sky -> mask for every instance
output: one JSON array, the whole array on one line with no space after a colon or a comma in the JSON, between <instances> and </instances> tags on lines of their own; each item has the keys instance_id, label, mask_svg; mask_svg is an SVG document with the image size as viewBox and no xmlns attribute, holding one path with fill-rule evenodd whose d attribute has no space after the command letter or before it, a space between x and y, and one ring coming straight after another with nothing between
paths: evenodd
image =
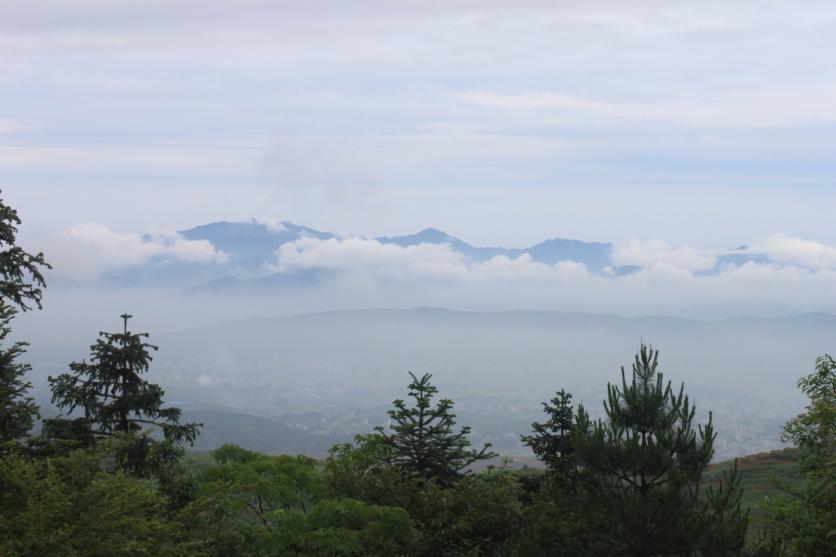
<instances>
[{"instance_id":1,"label":"sky","mask_svg":"<svg viewBox=\"0 0 836 557\"><path fill-rule=\"evenodd\" d=\"M404 234L433 225L477 245L525 246L555 236L594 241L664 241L676 247L717 250L780 236L835 246L836 168L836 5L831 2L741 2L367 1L170 1L0 0L0 183L5 199L20 209L30 230L66 230L95 224L121 234L179 230L210 221L255 218L292 221L316 228L371 236Z\"/></svg>"}]
</instances>

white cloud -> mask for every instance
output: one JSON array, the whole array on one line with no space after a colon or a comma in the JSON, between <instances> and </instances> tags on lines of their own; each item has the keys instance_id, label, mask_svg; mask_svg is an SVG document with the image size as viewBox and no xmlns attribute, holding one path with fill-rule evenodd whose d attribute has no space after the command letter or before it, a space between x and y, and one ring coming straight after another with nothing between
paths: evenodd
<instances>
[{"instance_id":1,"label":"white cloud","mask_svg":"<svg viewBox=\"0 0 836 557\"><path fill-rule=\"evenodd\" d=\"M553 265L536 262L528 255L512 258L499 256L483 262L474 262L453 251L449 246L429 244L404 247L352 236L325 240L305 237L281 247L272 270L279 272L315 268L331 268L345 271L336 282L293 293L293 310L327 309L332 304L356 306L427 305L480 309L532 308L611 312L637 311L661 311L705 304L723 304L743 301L777 303L802 310L836 310L828 301L836 298L836 269L816 269L800 263L805 252L789 250L782 257L786 262L761 263L752 261L739 265L725 265L709 275L702 272L713 256L688 247L673 248L660 242L626 242L620 254L632 263L643 263L643 269L629 275L613 276L593 274L582 264L566 260ZM150 262L167 257L190 261L222 261L226 258L207 243L191 242L170 234L158 234L147 238L134 234L121 234L97 224L78 225L63 233L60 243L48 243L28 236L26 245L40 245L55 268L55 274L93 284L105 271ZM278 290L265 298L259 293L257 302L279 307L289 299ZM781 246L798 244L794 241L784 241Z\"/></svg>"},{"instance_id":2,"label":"white cloud","mask_svg":"<svg viewBox=\"0 0 836 557\"><path fill-rule=\"evenodd\" d=\"M820 121L836 121L836 89L832 86L792 90L774 90L767 92L754 90L716 96L705 95L693 100L662 100L639 102L606 101L589 99L551 92L526 93L505 95L482 91L471 91L456 95L460 99L486 107L516 110L577 110L614 118L665 122L687 126L721 128L785 126Z\"/></svg>"},{"instance_id":3,"label":"white cloud","mask_svg":"<svg viewBox=\"0 0 836 557\"><path fill-rule=\"evenodd\" d=\"M273 218L260 216L258 217L252 217L251 220L256 223L264 226L270 231L274 233L279 233L283 232L287 230L285 225L283 221Z\"/></svg>"},{"instance_id":4,"label":"white cloud","mask_svg":"<svg viewBox=\"0 0 836 557\"><path fill-rule=\"evenodd\" d=\"M164 248L161 244L154 242L146 242L139 234L120 234L103 225L92 223L83 223L68 228L66 234L73 240L98 251L114 266L135 265L143 263L155 256L163 254Z\"/></svg>"},{"instance_id":5,"label":"white cloud","mask_svg":"<svg viewBox=\"0 0 836 557\"><path fill-rule=\"evenodd\" d=\"M791 263L760 263L752 261L739 265L727 265L712 274L701 273L714 267L717 258L713 254L687 246L674 248L661 241L641 242L633 240L620 244L616 252L616 264L640 265L642 269L629 275L611 276L592 274L580 262L564 261L551 265L535 261L528 255L512 258L499 256L483 262L471 262L451 250L449 246L425 244L406 248L355 237L323 240L307 238L283 246L277 254L278 264L274 270L326 267L348 270L353 278L333 288L345 288L373 305L396 297L409 305L434 304L488 309L506 306L611 311L640 308L681 308L699 304L744 301L779 303L801 308L823 308L822 301L831 299L836 292L836 271L803 268Z\"/></svg>"},{"instance_id":6,"label":"white cloud","mask_svg":"<svg viewBox=\"0 0 836 557\"><path fill-rule=\"evenodd\" d=\"M457 284L485 284L489 283L526 284L545 284L560 280L584 279L591 276L583 264L572 261L563 261L550 265L535 261L527 254L514 258L499 256L483 262L471 262L463 255L454 251L446 244L423 244L405 247L357 237L324 240L305 238L283 245L277 252L277 265L272 269L280 272L292 269L324 267L344 270L366 275L374 279L397 279L409 284L426 280L442 280Z\"/></svg>"},{"instance_id":7,"label":"white cloud","mask_svg":"<svg viewBox=\"0 0 836 557\"><path fill-rule=\"evenodd\" d=\"M460 274L465 267L465 257L455 252L447 245L423 244L414 246L404 247L356 237L348 237L343 239L320 240L315 238L304 238L282 245L277 253L278 264L275 269L280 271L297 268L325 267L360 272L370 272L381 277L404 277L409 278L428 277L448 277Z\"/></svg>"},{"instance_id":8,"label":"white cloud","mask_svg":"<svg viewBox=\"0 0 836 557\"><path fill-rule=\"evenodd\" d=\"M613 262L620 266L636 266L646 268L661 264L665 264L690 271L706 271L711 269L716 265L717 259L713 253L706 253L690 246L673 247L661 240L654 240L643 242L636 239L632 239L614 244L612 256Z\"/></svg>"},{"instance_id":9,"label":"white cloud","mask_svg":"<svg viewBox=\"0 0 836 557\"><path fill-rule=\"evenodd\" d=\"M220 264L228 261L228 254L218 251L208 240L188 240L175 233L158 233L146 237L133 233L120 233L100 224L91 223L73 225L64 231L53 253L57 253L59 258L55 265L57 272L78 279L93 280L104 270L128 266L140 265L158 257L168 257L182 262Z\"/></svg>"},{"instance_id":10,"label":"white cloud","mask_svg":"<svg viewBox=\"0 0 836 557\"><path fill-rule=\"evenodd\" d=\"M818 242L781 234L774 234L759 241L746 251L750 253L767 255L771 260L779 263L802 266L817 270L836 269L836 248Z\"/></svg>"}]
</instances>

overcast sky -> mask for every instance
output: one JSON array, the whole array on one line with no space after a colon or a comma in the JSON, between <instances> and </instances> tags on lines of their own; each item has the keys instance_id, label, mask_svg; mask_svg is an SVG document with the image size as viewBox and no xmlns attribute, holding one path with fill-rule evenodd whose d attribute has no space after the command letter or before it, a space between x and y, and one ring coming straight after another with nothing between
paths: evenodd
<instances>
[{"instance_id":1,"label":"overcast sky","mask_svg":"<svg viewBox=\"0 0 836 557\"><path fill-rule=\"evenodd\" d=\"M254 217L293 221L317 228L368 235L408 233L432 225L477 244L525 245L553 236L612 241L634 238L717 248L780 234L836 245L833 211L836 206L836 5L832 2L662 2L330 1L38 1L0 0L0 188L33 227L63 228L93 222L124 233L185 228L208 221Z\"/></svg>"}]
</instances>

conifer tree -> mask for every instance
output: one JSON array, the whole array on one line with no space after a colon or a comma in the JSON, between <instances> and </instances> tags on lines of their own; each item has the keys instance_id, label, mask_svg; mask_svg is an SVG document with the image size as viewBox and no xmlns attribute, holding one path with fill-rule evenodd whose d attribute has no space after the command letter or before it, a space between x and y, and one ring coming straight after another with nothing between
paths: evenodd
<instances>
[{"instance_id":1,"label":"conifer tree","mask_svg":"<svg viewBox=\"0 0 836 557\"><path fill-rule=\"evenodd\" d=\"M21 220L16 210L6 204L0 198L0 452L5 451L29 432L38 413L38 407L27 393L31 386L25 377L32 367L17 361L25 351L26 342L16 342L7 347L5 342L11 331L10 323L18 311L28 311L33 306L41 307L42 288L46 286L42 270L52 268L45 262L43 253L31 254L16 245L16 237Z\"/></svg>"},{"instance_id":2,"label":"conifer tree","mask_svg":"<svg viewBox=\"0 0 836 557\"><path fill-rule=\"evenodd\" d=\"M406 477L436 481L443 485L452 485L464 474L467 467L478 461L492 458L498 455L489 451L491 444L485 444L481 450L471 449L468 435L472 428L464 425L458 432L454 431L456 414L452 413L453 401L449 399L441 399L433 406L433 399L439 390L430 383L432 375L428 373L419 378L411 372L412 381L408 387L408 396L413 399L414 405L409 408L404 400L398 399L393 402L395 408L388 412L392 421L391 428L394 433L386 434L383 427L375 428L384 440L385 452L388 462L402 471Z\"/></svg>"},{"instance_id":3,"label":"conifer tree","mask_svg":"<svg viewBox=\"0 0 836 557\"><path fill-rule=\"evenodd\" d=\"M568 481L575 468L575 451L572 437L575 420L571 394L561 388L550 401L542 403L544 412L548 415L548 419L545 423L533 422L532 426L533 434L521 437L522 442L531 448L537 458L546 464L549 470L558 477Z\"/></svg>"},{"instance_id":4,"label":"conifer tree","mask_svg":"<svg viewBox=\"0 0 836 557\"><path fill-rule=\"evenodd\" d=\"M700 495L702 475L713 455L714 432L711 417L706 425L693 428L695 408L684 393L684 384L676 394L658 371L658 352L642 344L634 362L629 383L622 367L622 386L608 385L608 399L605 403L606 420L592 421L586 411L580 406L574 438L579 462L589 477L591 504L605 512L611 526L603 534L612 546L612 553L637 556L666 555L689 555L706 547L711 526L718 520L745 520L739 512L739 500L729 494L737 488L736 481L722 494L711 494L709 506ZM745 524L736 530L724 523L723 534L745 531ZM734 546L733 540L723 539L723 545Z\"/></svg>"},{"instance_id":5,"label":"conifer tree","mask_svg":"<svg viewBox=\"0 0 836 557\"><path fill-rule=\"evenodd\" d=\"M72 372L48 378L52 389L52 402L60 409L68 414L80 409L84 416L72 420L62 419L46 421L46 429L59 437L71 432L82 445L94 444L103 438L120 437L139 441L128 446L124 455L126 467L136 470L143 465L152 441L147 435L140 435L149 428L160 428L166 442L177 444L184 442L193 443L202 424L180 423L181 409L163 406L164 391L159 385L150 383L141 376L149 370L152 359L151 352L158 348L145 342L148 333L133 333L128 328L128 320L133 316L123 313L123 331L115 333L99 332L100 337L91 348L90 362L83 361L69 364Z\"/></svg>"}]
</instances>

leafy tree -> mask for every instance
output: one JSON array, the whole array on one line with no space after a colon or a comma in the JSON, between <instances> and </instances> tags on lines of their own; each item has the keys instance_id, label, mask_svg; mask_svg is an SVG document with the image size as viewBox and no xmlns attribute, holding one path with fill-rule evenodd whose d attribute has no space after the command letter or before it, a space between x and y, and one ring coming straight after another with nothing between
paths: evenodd
<instances>
[{"instance_id":1,"label":"leafy tree","mask_svg":"<svg viewBox=\"0 0 836 557\"><path fill-rule=\"evenodd\" d=\"M596 508L603 509L610 523L608 529L599 534L613 547L609 553L638 556L665 555L689 555L706 547L708 525L734 514L732 497L713 498L716 508L711 508L700 495L702 475L713 455L714 430L711 421L694 431L693 424L695 409L684 392L684 384L677 394L657 371L659 353L642 344L633 364L629 383L623 367L621 388L610 384L605 405L606 420L592 421L583 407L579 408L574 439L579 462L589 477L589 503ZM742 546L742 538L730 545Z\"/></svg>"},{"instance_id":2,"label":"leafy tree","mask_svg":"<svg viewBox=\"0 0 836 557\"><path fill-rule=\"evenodd\" d=\"M549 402L543 402L543 410L548 416L548 421L541 423L536 422L532 423L533 434L521 437L522 442L531 448L537 458L545 463L550 471L560 478L567 479L572 475L576 467L574 455L575 451L572 437L575 419L574 412L571 401L573 396L564 390L559 390Z\"/></svg>"},{"instance_id":3,"label":"leafy tree","mask_svg":"<svg viewBox=\"0 0 836 557\"><path fill-rule=\"evenodd\" d=\"M311 557L341 556L350 557L385 557L410 554L421 538L420 533L415 529L407 512L402 509L370 505L350 499L318 501L309 511L279 511L272 513L273 530L262 547L265 555Z\"/></svg>"},{"instance_id":4,"label":"leafy tree","mask_svg":"<svg viewBox=\"0 0 836 557\"><path fill-rule=\"evenodd\" d=\"M520 524L521 506L519 502L519 491L515 475L508 471L495 469L480 473L464 475L450 486L416 476L406 476L388 462L388 442L380 435L357 436L355 444L342 444L333 448L325 464L324 485L329 497L359 499L369 504L406 509L422 537L413 555L431 557L473 555L506 555L512 549L513 537Z\"/></svg>"},{"instance_id":5,"label":"leafy tree","mask_svg":"<svg viewBox=\"0 0 836 557\"><path fill-rule=\"evenodd\" d=\"M485 444L481 450L470 449L469 426L463 426L458 432L454 431L456 414L452 413L453 401L449 399L441 399L433 407L433 399L439 390L429 382L432 376L428 373L419 378L410 372L412 380L408 387L408 396L413 399L414 405L409 408L403 399L395 399L394 406L388 413L393 423L390 427L394 433L386 434L383 427L375 428L385 441L387 462L396 467L406 476L451 485L461 478L467 467L478 461L489 459L498 455L489 451L491 444Z\"/></svg>"},{"instance_id":6,"label":"leafy tree","mask_svg":"<svg viewBox=\"0 0 836 557\"><path fill-rule=\"evenodd\" d=\"M335 499L326 497L313 459L301 456L270 456L248 451L233 445L225 445L211 454L216 463L199 475L199 496L182 511L179 519L187 530L200 532L202 550L208 555L307 556L385 556L406 554L419 540L420 536L406 511L345 498Z\"/></svg>"},{"instance_id":7,"label":"leafy tree","mask_svg":"<svg viewBox=\"0 0 836 557\"><path fill-rule=\"evenodd\" d=\"M51 268L45 261L42 253L30 254L16 244L18 227L22 223L17 211L0 199L0 452L5 451L29 432L38 414L38 409L32 398L26 395L32 384L24 378L32 367L18 362L19 357L25 352L26 342L16 342L7 347L5 342L11 331L10 323L18 311L27 311L33 306L41 307L42 288L46 286L43 270Z\"/></svg>"},{"instance_id":8,"label":"leafy tree","mask_svg":"<svg viewBox=\"0 0 836 557\"><path fill-rule=\"evenodd\" d=\"M120 473L110 474L98 470L101 456L98 452L76 451L67 456L41 460L31 460L19 455L10 455L0 459L0 556L19 557L65 556L70 557L102 557L173 556L189 554L179 552L172 525L164 513L164 499L149 483Z\"/></svg>"},{"instance_id":9,"label":"leafy tree","mask_svg":"<svg viewBox=\"0 0 836 557\"><path fill-rule=\"evenodd\" d=\"M816 359L815 369L812 373L799 379L797 383L798 388L809 398L810 402L805 411L787 423L784 428L783 440L804 449L800 463L803 472L814 475L820 472L828 470L836 457L836 361L829 354Z\"/></svg>"},{"instance_id":10,"label":"leafy tree","mask_svg":"<svg viewBox=\"0 0 836 557\"><path fill-rule=\"evenodd\" d=\"M778 483L787 496L772 498L765 503L766 525L759 542L759 546L773 549L776 553L796 557L808 557L831 554L836 546L836 361L827 354L817 359L814 372L798 380L798 386L810 401L805 411L785 424L783 438L802 449L798 468L806 483L799 489Z\"/></svg>"},{"instance_id":11,"label":"leafy tree","mask_svg":"<svg viewBox=\"0 0 836 557\"><path fill-rule=\"evenodd\" d=\"M152 358L150 352L158 347L145 343L148 333L134 333L128 330L129 314L123 314L124 331L116 333L101 332L100 337L91 348L90 362L70 363L71 373L48 378L53 392L52 402L68 414L80 409L84 416L71 420L62 418L45 421L46 435L61 438L72 434L79 444L89 446L104 438L119 437L126 441L119 453L121 467L142 475L147 474L149 452L155 443L145 429L158 427L162 430L164 441L171 444L193 443L202 424L180 423L181 409L163 406L164 391L159 385L150 383L141 376L148 371Z\"/></svg>"}]
</instances>

